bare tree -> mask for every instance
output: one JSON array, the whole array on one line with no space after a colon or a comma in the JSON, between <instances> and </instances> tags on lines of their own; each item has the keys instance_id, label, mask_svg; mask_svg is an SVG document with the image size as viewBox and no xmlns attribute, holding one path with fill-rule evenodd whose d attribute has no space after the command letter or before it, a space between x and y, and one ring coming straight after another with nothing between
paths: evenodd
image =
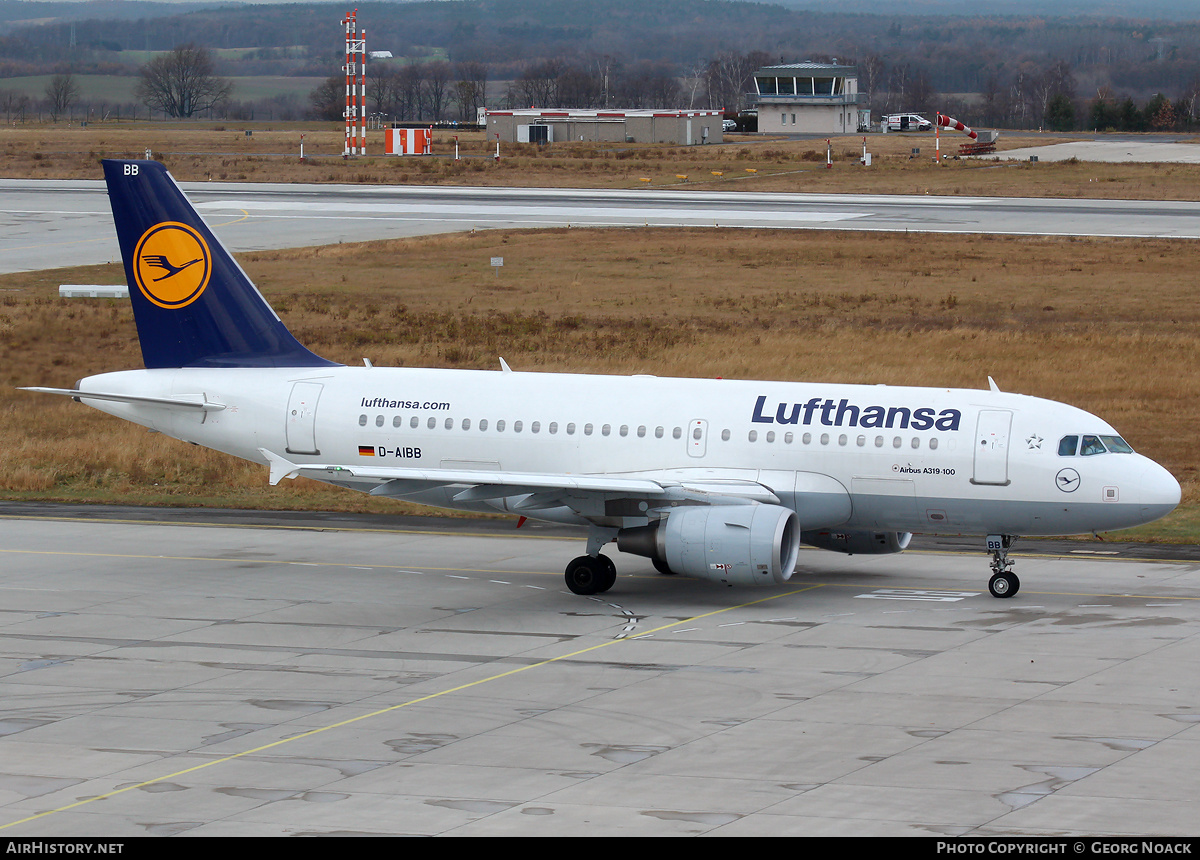
<instances>
[{"instance_id":1,"label":"bare tree","mask_svg":"<svg viewBox=\"0 0 1200 860\"><path fill-rule=\"evenodd\" d=\"M459 62L455 67L458 80L453 89L453 99L459 105L460 117L463 121L474 122L478 114L479 108L486 107L486 95L488 76L488 67L484 63L476 61Z\"/></svg>"},{"instance_id":2,"label":"bare tree","mask_svg":"<svg viewBox=\"0 0 1200 860\"><path fill-rule=\"evenodd\" d=\"M145 105L177 118L189 117L227 102L232 91L232 83L217 76L211 52L193 43L177 46L173 51L153 58L139 70L140 78L134 92Z\"/></svg>"},{"instance_id":3,"label":"bare tree","mask_svg":"<svg viewBox=\"0 0 1200 860\"><path fill-rule=\"evenodd\" d=\"M29 106L30 100L29 96L14 90L0 90L0 103L3 107L6 121L12 121L15 117L24 120L24 115Z\"/></svg>"},{"instance_id":4,"label":"bare tree","mask_svg":"<svg viewBox=\"0 0 1200 860\"><path fill-rule=\"evenodd\" d=\"M344 75L336 75L329 78L309 93L310 114L314 119L335 121L343 118L346 104L345 85Z\"/></svg>"},{"instance_id":5,"label":"bare tree","mask_svg":"<svg viewBox=\"0 0 1200 860\"><path fill-rule=\"evenodd\" d=\"M450 63L438 60L425 64L424 75L421 97L425 110L421 113L425 118L434 122L440 122L444 117L445 110L449 100L449 93L450 83L453 77Z\"/></svg>"},{"instance_id":6,"label":"bare tree","mask_svg":"<svg viewBox=\"0 0 1200 860\"><path fill-rule=\"evenodd\" d=\"M560 107L559 91L559 77L566 71L566 63L557 59L551 59L528 65L515 83L520 97L532 107Z\"/></svg>"},{"instance_id":7,"label":"bare tree","mask_svg":"<svg viewBox=\"0 0 1200 860\"><path fill-rule=\"evenodd\" d=\"M885 65L882 59L879 55L872 53L863 58L857 65L859 76L859 90L867 96L868 109L873 111L875 107L875 95L883 80Z\"/></svg>"},{"instance_id":8,"label":"bare tree","mask_svg":"<svg viewBox=\"0 0 1200 860\"><path fill-rule=\"evenodd\" d=\"M57 122L60 116L68 112L71 106L78 100L79 90L70 73L53 76L47 85L45 95L52 121Z\"/></svg>"}]
</instances>

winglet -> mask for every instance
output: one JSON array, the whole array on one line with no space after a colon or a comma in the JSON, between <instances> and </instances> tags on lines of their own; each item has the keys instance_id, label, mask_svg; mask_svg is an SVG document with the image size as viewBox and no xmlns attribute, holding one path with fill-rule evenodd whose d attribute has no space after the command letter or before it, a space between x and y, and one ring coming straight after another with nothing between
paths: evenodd
<instances>
[{"instance_id":1,"label":"winglet","mask_svg":"<svg viewBox=\"0 0 1200 860\"><path fill-rule=\"evenodd\" d=\"M269 467L269 484L273 486L278 484L284 478L295 478L298 474L301 467L266 449L261 447L257 450L266 460Z\"/></svg>"},{"instance_id":2,"label":"winglet","mask_svg":"<svg viewBox=\"0 0 1200 860\"><path fill-rule=\"evenodd\" d=\"M989 388L991 392L996 393L1001 393L999 388L991 376L989 374L988 378Z\"/></svg>"}]
</instances>

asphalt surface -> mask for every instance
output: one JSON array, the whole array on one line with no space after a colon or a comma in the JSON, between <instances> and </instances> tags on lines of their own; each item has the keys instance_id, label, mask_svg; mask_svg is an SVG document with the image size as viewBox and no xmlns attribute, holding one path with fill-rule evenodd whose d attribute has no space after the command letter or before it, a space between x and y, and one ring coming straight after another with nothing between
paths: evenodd
<instances>
[{"instance_id":1,"label":"asphalt surface","mask_svg":"<svg viewBox=\"0 0 1200 860\"><path fill-rule=\"evenodd\" d=\"M0 521L0 827L5 837L123 840L142 836L497 835L868 835L1089 837L1195 834L1200 791L1200 690L1192 679L1200 648L1200 566L1194 562L1043 554L1019 557L1020 593L1001 601L987 595L987 556L938 550L851 557L815 550L802 552L796 574L783 587L740 589L653 572L647 560L612 552L619 576L611 592L585 599L566 590L561 571L583 542L500 523L236 512L6 506Z\"/></svg>"},{"instance_id":2,"label":"asphalt surface","mask_svg":"<svg viewBox=\"0 0 1200 860\"><path fill-rule=\"evenodd\" d=\"M520 189L210 183L183 183L183 187L219 238L234 252L327 244L481 229L543 227L695 227L851 230L1065 236L1115 236L1200 238L1200 203L1180 202L915 196L774 194L650 189L614 190ZM0 271L13 272L120 260L103 182L0 180Z\"/></svg>"},{"instance_id":3,"label":"asphalt surface","mask_svg":"<svg viewBox=\"0 0 1200 860\"><path fill-rule=\"evenodd\" d=\"M256 527L314 530L333 530L489 536L506 536L516 534L516 519L508 517L474 518L470 517L412 516L331 512L277 511L209 508L176 508L0 501L0 517L42 518L81 521L152 523L197 526ZM1012 556L1091 556L1131 559L1200 562L1200 545L1188 544L1127 542L1091 536L1072 540L1032 538L1017 541ZM987 554L981 537L973 536L914 535L909 548L913 551ZM521 535L586 540L586 530L565 525L527 520L520 528Z\"/></svg>"}]
</instances>

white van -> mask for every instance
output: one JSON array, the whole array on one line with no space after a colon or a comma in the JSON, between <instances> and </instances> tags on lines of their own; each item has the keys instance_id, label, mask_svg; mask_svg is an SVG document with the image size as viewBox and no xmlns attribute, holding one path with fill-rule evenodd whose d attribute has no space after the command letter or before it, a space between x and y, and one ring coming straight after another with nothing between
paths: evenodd
<instances>
[{"instance_id":1,"label":"white van","mask_svg":"<svg viewBox=\"0 0 1200 860\"><path fill-rule=\"evenodd\" d=\"M888 131L927 131L933 129L933 123L918 114L912 113L900 113L898 114L884 115L881 121Z\"/></svg>"}]
</instances>

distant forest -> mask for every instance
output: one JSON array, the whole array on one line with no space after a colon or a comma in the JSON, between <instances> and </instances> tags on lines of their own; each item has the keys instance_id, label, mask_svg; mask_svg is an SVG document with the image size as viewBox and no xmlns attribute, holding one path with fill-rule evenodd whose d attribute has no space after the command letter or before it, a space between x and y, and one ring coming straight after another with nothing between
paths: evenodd
<instances>
[{"instance_id":1,"label":"distant forest","mask_svg":"<svg viewBox=\"0 0 1200 860\"><path fill-rule=\"evenodd\" d=\"M716 107L734 111L745 107L753 70L761 64L810 60L856 64L872 112L944 110L971 124L1006 127L1107 128L1185 128L1194 126L1200 106L1200 22L1103 18L898 16L799 10L771 4L720 0L444 0L437 2L359 4L358 20L366 32L368 50L388 50L398 59L372 64L374 109L412 119L469 118L481 102L496 106ZM146 4L147 15L133 18L134 3L96 2L97 18L53 21L55 3L0 3L0 78L64 73L134 75L149 53L193 42L215 51L218 74L339 77L343 45L342 7L334 4L238 5L173 13L166 3ZM308 103L292 109L311 114L334 109L315 90ZM13 9L29 9L25 25Z\"/></svg>"}]
</instances>

